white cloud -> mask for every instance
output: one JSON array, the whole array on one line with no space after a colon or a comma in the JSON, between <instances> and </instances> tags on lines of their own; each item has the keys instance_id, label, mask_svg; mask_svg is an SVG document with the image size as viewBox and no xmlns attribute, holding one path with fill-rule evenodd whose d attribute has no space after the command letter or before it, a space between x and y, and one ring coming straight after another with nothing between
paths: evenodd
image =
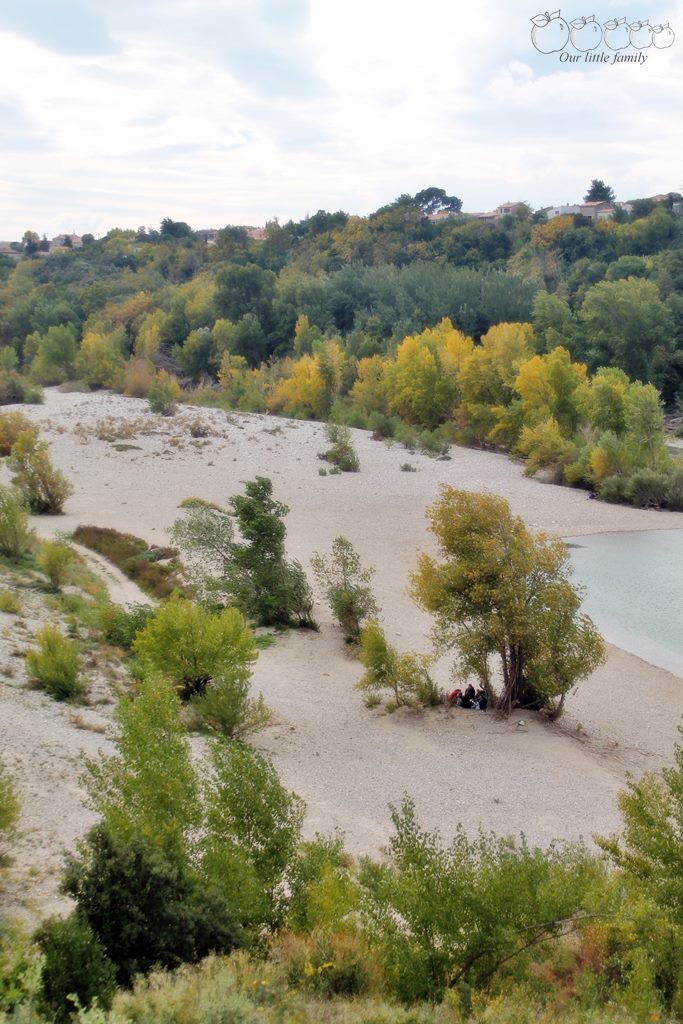
<instances>
[{"instance_id":1,"label":"white cloud","mask_svg":"<svg viewBox=\"0 0 683 1024\"><path fill-rule=\"evenodd\" d=\"M665 17L681 34L670 51L652 51L644 67L563 66L555 55L543 57L532 49L528 3L485 0L466 9L440 0L424 0L420 5L376 0L311 0L308 20L301 0L224 1L216 0L108 4L100 1L118 51L95 56L65 56L0 28L0 124L5 110L15 111L0 170L0 237L19 237L28 226L51 234L69 228L100 233L115 225L156 224L167 215L201 226L263 222L269 216L300 217L321 207L366 213L399 194L435 184L464 197L466 209L490 208L506 198L525 198L535 205L566 201L581 194L591 177L605 177L621 195L648 194L681 186L682 142L676 131L682 96L683 2L669 9ZM659 22L658 5L644 0L640 8ZM604 20L613 15L611 0L603 3ZM249 44L239 60L240 30Z\"/></svg>"}]
</instances>

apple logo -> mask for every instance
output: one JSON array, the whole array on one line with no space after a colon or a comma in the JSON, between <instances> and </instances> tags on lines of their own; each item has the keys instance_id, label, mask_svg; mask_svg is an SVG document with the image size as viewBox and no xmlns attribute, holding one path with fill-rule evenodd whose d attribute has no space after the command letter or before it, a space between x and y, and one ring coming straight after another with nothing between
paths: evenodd
<instances>
[{"instance_id":1,"label":"apple logo","mask_svg":"<svg viewBox=\"0 0 683 1024\"><path fill-rule=\"evenodd\" d=\"M653 38L653 30L649 23L649 19L644 21L638 21L630 25L630 43L637 49L643 49L648 47L652 44Z\"/></svg>"},{"instance_id":2,"label":"apple logo","mask_svg":"<svg viewBox=\"0 0 683 1024\"><path fill-rule=\"evenodd\" d=\"M553 13L546 12L538 15L531 19L534 26L531 35L533 45L541 53L548 54L562 50L566 45L569 38L569 29L565 20L560 17L560 9Z\"/></svg>"},{"instance_id":3,"label":"apple logo","mask_svg":"<svg viewBox=\"0 0 683 1024\"><path fill-rule=\"evenodd\" d=\"M673 44L675 37L674 31L670 28L669 23L662 24L664 25L653 26L653 42L656 48L661 49L668 48Z\"/></svg>"},{"instance_id":4,"label":"apple logo","mask_svg":"<svg viewBox=\"0 0 683 1024\"><path fill-rule=\"evenodd\" d=\"M626 22L626 18L617 19L613 19L604 24L604 43L611 49L616 51L624 49L630 45L630 27Z\"/></svg>"},{"instance_id":5,"label":"apple logo","mask_svg":"<svg viewBox=\"0 0 683 1024\"><path fill-rule=\"evenodd\" d=\"M599 46L602 40L602 30L600 26L596 21L594 15L589 18L583 17L577 19L571 22L571 41L575 49L583 52L593 50Z\"/></svg>"}]
</instances>

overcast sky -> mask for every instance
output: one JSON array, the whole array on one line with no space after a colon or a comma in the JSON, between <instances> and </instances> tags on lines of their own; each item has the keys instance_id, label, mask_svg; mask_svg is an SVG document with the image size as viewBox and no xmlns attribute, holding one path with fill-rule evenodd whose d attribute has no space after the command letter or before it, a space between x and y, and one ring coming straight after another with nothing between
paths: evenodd
<instances>
[{"instance_id":1,"label":"overcast sky","mask_svg":"<svg viewBox=\"0 0 683 1024\"><path fill-rule=\"evenodd\" d=\"M589 10L577 0L561 13L569 22L581 15L669 23L679 37L669 49L644 48L642 64L561 63L558 54L540 55L530 42L535 0L482 0L464 5L454 0L202 0L0 0L0 239L18 239L28 227L51 236L62 230L103 234L112 227L157 226L165 215L199 228L300 218L321 208L366 214L404 193L435 185L463 198L465 210L487 210L506 200L527 200L534 208L579 199L592 177L605 179L622 199L683 188L683 0L598 1Z\"/></svg>"}]
</instances>

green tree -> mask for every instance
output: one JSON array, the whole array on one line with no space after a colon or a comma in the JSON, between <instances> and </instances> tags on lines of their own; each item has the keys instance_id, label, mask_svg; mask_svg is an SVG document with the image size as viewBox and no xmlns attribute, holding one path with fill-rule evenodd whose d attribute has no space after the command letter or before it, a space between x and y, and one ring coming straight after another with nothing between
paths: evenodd
<instances>
[{"instance_id":1,"label":"green tree","mask_svg":"<svg viewBox=\"0 0 683 1024\"><path fill-rule=\"evenodd\" d=\"M256 660L257 654L252 633L245 624L242 614L235 608L227 608L215 613L175 594L158 608L135 638L133 648L145 673L162 675L175 685L182 699L186 700L203 693L214 679L231 680L236 684L247 684L250 674L250 665Z\"/></svg>"},{"instance_id":2,"label":"green tree","mask_svg":"<svg viewBox=\"0 0 683 1024\"><path fill-rule=\"evenodd\" d=\"M439 498L426 512L442 561L425 554L419 555L417 571L412 574L412 594L418 605L435 616L434 638L438 649L455 649L461 671L475 674L486 688L491 688L490 658L499 659L503 682L497 706L508 713L515 706L545 707L557 715L562 709L566 693L605 659L604 645L590 618L580 613L581 594L570 582L571 569L566 545L560 540L529 532L520 518L513 516L507 502L502 498L443 487Z\"/></svg>"},{"instance_id":3,"label":"green tree","mask_svg":"<svg viewBox=\"0 0 683 1024\"><path fill-rule=\"evenodd\" d=\"M347 538L340 536L334 539L330 556L326 557L318 553L314 554L311 561L315 577L343 631L345 642L353 643L358 640L364 621L378 614L379 608L370 588L370 583L375 570L363 568L358 555L353 546Z\"/></svg>"},{"instance_id":4,"label":"green tree","mask_svg":"<svg viewBox=\"0 0 683 1024\"><path fill-rule=\"evenodd\" d=\"M286 561L284 541L286 531L283 519L289 510L287 506L272 497L272 482L262 476L246 483L244 495L233 496L229 501L239 526L242 542L231 542L229 560L226 565L223 577L223 590L252 619L262 625L288 625L311 626L313 598L303 570L299 563Z\"/></svg>"},{"instance_id":5,"label":"green tree","mask_svg":"<svg viewBox=\"0 0 683 1024\"><path fill-rule=\"evenodd\" d=\"M590 341L589 358L593 366L615 366L624 370L631 379L651 380L654 370L654 358L657 353L671 350L674 331L671 309L661 300L658 287L654 282L638 278L627 278L622 280L600 282L589 289L580 310L579 315Z\"/></svg>"},{"instance_id":6,"label":"green tree","mask_svg":"<svg viewBox=\"0 0 683 1024\"><path fill-rule=\"evenodd\" d=\"M683 820L683 746L678 742L674 747L674 765L662 770L661 776L650 771L637 780L629 776L626 788L619 796L619 804L624 824L622 833L609 839L597 837L598 844L624 873L634 890L648 898L679 926L683 927L683 832L680 825Z\"/></svg>"},{"instance_id":7,"label":"green tree","mask_svg":"<svg viewBox=\"0 0 683 1024\"><path fill-rule=\"evenodd\" d=\"M170 531L171 541L181 550L188 574L197 595L204 601L220 600L222 583L221 578L231 557L234 531L231 516L225 511L207 503L185 508L183 518L176 520Z\"/></svg>"},{"instance_id":8,"label":"green tree","mask_svg":"<svg viewBox=\"0 0 683 1024\"><path fill-rule=\"evenodd\" d=\"M78 348L76 330L72 324L49 327L46 333L27 336L24 348L24 359L35 349L35 354L30 366L30 373L35 380L44 385L52 385L61 383L73 375Z\"/></svg>"},{"instance_id":9,"label":"green tree","mask_svg":"<svg viewBox=\"0 0 683 1024\"><path fill-rule=\"evenodd\" d=\"M257 752L233 743L215 743L211 750L211 768L204 782L204 797L206 804L206 828L202 843L202 872L221 889L229 906L241 909L240 920L252 927L264 925L274 929L282 918L287 902L287 880L298 851L305 808L301 800L283 787L271 762Z\"/></svg>"},{"instance_id":10,"label":"green tree","mask_svg":"<svg viewBox=\"0 0 683 1024\"><path fill-rule=\"evenodd\" d=\"M613 202L616 198L614 190L603 181L599 179L593 179L587 192L584 198L584 202L601 201Z\"/></svg>"},{"instance_id":11,"label":"green tree","mask_svg":"<svg viewBox=\"0 0 683 1024\"><path fill-rule=\"evenodd\" d=\"M115 968L92 929L83 916L73 912L67 919L54 918L41 925L37 938L44 955L40 973L39 1005L43 1012L58 1024L65 1024L73 1018L77 1005L87 1010L94 1001L105 1011L110 1008L115 990Z\"/></svg>"},{"instance_id":12,"label":"green tree","mask_svg":"<svg viewBox=\"0 0 683 1024\"><path fill-rule=\"evenodd\" d=\"M187 856L191 834L201 821L197 780L191 761L186 731L180 720L180 700L165 680L155 676L141 682L137 696L122 696L113 715L118 729L115 741L116 754L85 760L84 784L91 805L100 815L111 838L128 840L137 836L154 843L174 856Z\"/></svg>"},{"instance_id":13,"label":"green tree","mask_svg":"<svg viewBox=\"0 0 683 1024\"><path fill-rule=\"evenodd\" d=\"M513 840L482 833L471 841L460 827L449 846L444 846L438 833L424 831L418 823L413 803L406 798L399 808L391 808L394 831L389 843L388 858L382 862L363 861L360 877L369 927L380 948L389 987L405 1002L424 1000L440 1001L447 987L483 984L506 964L510 967L529 960L538 946L541 960L547 956L547 941L565 931L573 916L579 914L591 886L605 878L599 862L582 846L544 851Z\"/></svg>"},{"instance_id":14,"label":"green tree","mask_svg":"<svg viewBox=\"0 0 683 1024\"><path fill-rule=\"evenodd\" d=\"M435 187L430 187L415 194L414 199L415 204L422 210L425 215L429 215L441 211L445 211L459 213L462 208L462 200L455 196L450 196L446 194L445 190Z\"/></svg>"},{"instance_id":15,"label":"green tree","mask_svg":"<svg viewBox=\"0 0 683 1024\"><path fill-rule=\"evenodd\" d=\"M102 823L91 829L77 856L68 857L62 889L76 901L78 912L96 936L108 957L116 966L117 981L123 985L130 985L136 975L157 967L172 969L188 962L196 962L212 952L227 953L241 943L241 933L220 894L192 871L176 851L161 848L153 839L143 833L114 834Z\"/></svg>"}]
</instances>

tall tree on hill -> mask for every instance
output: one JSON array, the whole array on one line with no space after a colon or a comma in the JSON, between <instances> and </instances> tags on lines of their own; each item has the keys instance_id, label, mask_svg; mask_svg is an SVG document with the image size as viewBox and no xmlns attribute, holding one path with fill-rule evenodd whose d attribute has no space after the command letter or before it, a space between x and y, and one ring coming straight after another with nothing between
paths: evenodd
<instances>
[{"instance_id":1,"label":"tall tree on hill","mask_svg":"<svg viewBox=\"0 0 683 1024\"><path fill-rule=\"evenodd\" d=\"M584 197L584 201L588 202L595 201L602 201L613 202L616 197L614 190L603 181L599 179L593 179L587 193Z\"/></svg>"}]
</instances>

